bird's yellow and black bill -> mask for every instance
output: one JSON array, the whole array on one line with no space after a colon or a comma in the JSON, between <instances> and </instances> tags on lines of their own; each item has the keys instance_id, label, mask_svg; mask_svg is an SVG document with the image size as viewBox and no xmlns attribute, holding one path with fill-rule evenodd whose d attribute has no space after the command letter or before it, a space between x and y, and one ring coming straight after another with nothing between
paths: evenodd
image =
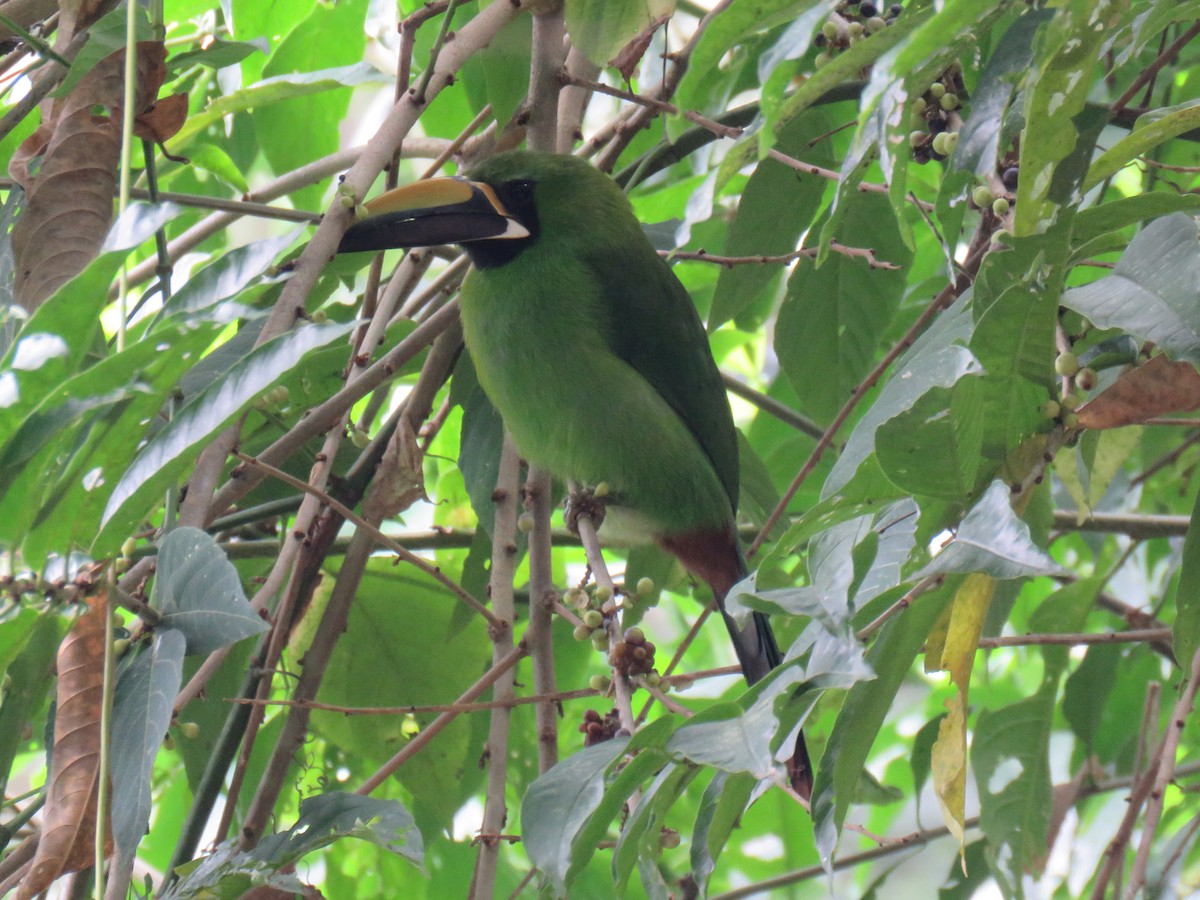
<instances>
[{"instance_id":1,"label":"bird's yellow and black bill","mask_svg":"<svg viewBox=\"0 0 1200 900\"><path fill-rule=\"evenodd\" d=\"M461 178L440 178L421 181L389 191L365 203L369 216L358 221L347 230L338 249L339 253L415 247L498 239L518 239L528 237L530 232L508 213L490 185Z\"/></svg>"}]
</instances>

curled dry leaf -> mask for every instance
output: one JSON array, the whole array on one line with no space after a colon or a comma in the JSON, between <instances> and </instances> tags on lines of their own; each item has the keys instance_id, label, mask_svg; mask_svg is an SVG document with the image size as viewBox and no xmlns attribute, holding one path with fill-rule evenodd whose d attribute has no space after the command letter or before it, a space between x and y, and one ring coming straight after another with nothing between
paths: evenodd
<instances>
[{"instance_id":1,"label":"curled dry leaf","mask_svg":"<svg viewBox=\"0 0 1200 900\"><path fill-rule=\"evenodd\" d=\"M423 456L408 417L402 417L389 442L364 503L364 514L369 521L376 522L398 514L419 500L427 499L424 486L423 465Z\"/></svg>"},{"instance_id":2,"label":"curled dry leaf","mask_svg":"<svg viewBox=\"0 0 1200 900\"><path fill-rule=\"evenodd\" d=\"M1192 364L1185 362L1173 362L1161 354L1143 365L1123 373L1112 385L1078 410L1080 425L1092 429L1109 429L1142 422L1153 417L1169 413L1190 411L1200 408L1200 374Z\"/></svg>"},{"instance_id":3,"label":"curled dry leaf","mask_svg":"<svg viewBox=\"0 0 1200 900\"><path fill-rule=\"evenodd\" d=\"M42 836L28 874L20 884L16 900L26 900L44 891L61 875L88 867L94 860L103 686L106 593L88 599L89 610L76 621L58 649L55 726L48 791L43 814ZM106 837L106 852L111 852L111 836Z\"/></svg>"},{"instance_id":4,"label":"curled dry leaf","mask_svg":"<svg viewBox=\"0 0 1200 900\"><path fill-rule=\"evenodd\" d=\"M176 134L187 120L188 98L186 93L177 93L154 103L136 117L134 125L134 134L139 138L161 144Z\"/></svg>"},{"instance_id":5,"label":"curled dry leaf","mask_svg":"<svg viewBox=\"0 0 1200 900\"><path fill-rule=\"evenodd\" d=\"M100 61L66 97L54 103L44 123L14 152L9 171L26 191L25 208L14 226L12 239L16 270L15 293L18 302L32 312L59 287L84 269L99 251L109 226L116 189L116 171L120 156L121 112L123 105L124 49ZM166 75L164 49L161 42L138 43L138 111L152 108Z\"/></svg>"},{"instance_id":6,"label":"curled dry leaf","mask_svg":"<svg viewBox=\"0 0 1200 900\"><path fill-rule=\"evenodd\" d=\"M628 82L632 79L653 37L654 33L670 19L670 15L663 15L655 20L628 44L610 61L610 65L618 69L623 79Z\"/></svg>"}]
</instances>

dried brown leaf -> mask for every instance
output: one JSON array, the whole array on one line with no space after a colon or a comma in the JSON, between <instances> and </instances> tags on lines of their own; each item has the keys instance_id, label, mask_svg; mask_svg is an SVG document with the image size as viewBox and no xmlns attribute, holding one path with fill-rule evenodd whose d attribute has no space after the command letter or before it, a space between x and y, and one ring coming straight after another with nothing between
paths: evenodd
<instances>
[{"instance_id":1,"label":"dried brown leaf","mask_svg":"<svg viewBox=\"0 0 1200 900\"><path fill-rule=\"evenodd\" d=\"M1111 386L1078 410L1080 425L1092 429L1109 429L1142 422L1153 417L1169 413L1190 411L1200 408L1200 374L1192 364L1184 362L1174 362L1161 354L1145 364L1124 373Z\"/></svg>"},{"instance_id":2,"label":"dried brown leaf","mask_svg":"<svg viewBox=\"0 0 1200 900\"><path fill-rule=\"evenodd\" d=\"M410 507L415 502L426 499L423 471L423 457L419 444L408 419L402 417L387 446L363 506L364 514L369 521L378 522L395 515Z\"/></svg>"},{"instance_id":3,"label":"dried brown leaf","mask_svg":"<svg viewBox=\"0 0 1200 900\"><path fill-rule=\"evenodd\" d=\"M16 271L15 294L18 302L32 312L61 285L79 273L96 255L109 228L116 189L116 169L119 161L125 54L123 49L98 62L69 95L56 103L47 122L21 145L9 169L26 190L25 208L14 227L12 237ZM161 42L138 43L137 110L150 110L165 77L165 51Z\"/></svg>"},{"instance_id":4,"label":"dried brown leaf","mask_svg":"<svg viewBox=\"0 0 1200 900\"><path fill-rule=\"evenodd\" d=\"M153 104L135 118L134 133L139 138L161 144L176 134L186 121L188 106L188 97L186 93L180 93L166 97Z\"/></svg>"},{"instance_id":5,"label":"dried brown leaf","mask_svg":"<svg viewBox=\"0 0 1200 900\"><path fill-rule=\"evenodd\" d=\"M58 649L55 726L50 778L43 816L42 836L29 872L18 890L17 900L27 900L47 889L61 875L89 867L94 861L101 738L105 636L106 595L102 593L88 600L89 609L74 624ZM106 854L111 852L111 837L106 836Z\"/></svg>"},{"instance_id":6,"label":"dried brown leaf","mask_svg":"<svg viewBox=\"0 0 1200 900\"><path fill-rule=\"evenodd\" d=\"M654 21L631 41L609 62L617 69L627 83L632 79L656 31L670 19L670 15L663 15Z\"/></svg>"}]
</instances>

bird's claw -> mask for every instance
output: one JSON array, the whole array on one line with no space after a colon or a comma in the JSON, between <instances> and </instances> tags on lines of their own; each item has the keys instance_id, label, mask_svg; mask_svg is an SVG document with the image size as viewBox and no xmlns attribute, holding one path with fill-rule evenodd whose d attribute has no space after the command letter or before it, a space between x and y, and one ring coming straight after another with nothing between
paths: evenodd
<instances>
[{"instance_id":1,"label":"bird's claw","mask_svg":"<svg viewBox=\"0 0 1200 900\"><path fill-rule=\"evenodd\" d=\"M568 494L565 505L565 525L572 534L578 534L578 521L581 516L587 516L598 530L604 519L606 511L606 486L602 483L595 487L576 488Z\"/></svg>"}]
</instances>

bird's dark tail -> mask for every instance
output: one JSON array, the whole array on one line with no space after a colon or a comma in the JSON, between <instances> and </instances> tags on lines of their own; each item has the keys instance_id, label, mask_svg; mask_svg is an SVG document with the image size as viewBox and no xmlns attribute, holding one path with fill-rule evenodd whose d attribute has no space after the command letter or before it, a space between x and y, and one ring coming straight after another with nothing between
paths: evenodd
<instances>
[{"instance_id":1,"label":"bird's dark tail","mask_svg":"<svg viewBox=\"0 0 1200 900\"><path fill-rule=\"evenodd\" d=\"M733 618L724 611L724 596L720 597L721 612L747 683L753 685L782 663L783 659L767 615L754 611L751 621L743 628L739 628ZM810 800L813 788L813 771L804 736L801 730L797 735L792 757L788 760L789 780L793 788L806 800Z\"/></svg>"},{"instance_id":2,"label":"bird's dark tail","mask_svg":"<svg viewBox=\"0 0 1200 900\"><path fill-rule=\"evenodd\" d=\"M731 529L727 532L713 531L696 531L660 537L659 543L682 562L686 568L709 584L713 591L747 683L753 686L784 660L767 616L755 611L749 623L742 629L725 610L725 598L733 586L748 574L748 568ZM813 771L803 733L798 731L793 755L789 762L789 779L793 788L806 800L811 799L813 784Z\"/></svg>"}]
</instances>

